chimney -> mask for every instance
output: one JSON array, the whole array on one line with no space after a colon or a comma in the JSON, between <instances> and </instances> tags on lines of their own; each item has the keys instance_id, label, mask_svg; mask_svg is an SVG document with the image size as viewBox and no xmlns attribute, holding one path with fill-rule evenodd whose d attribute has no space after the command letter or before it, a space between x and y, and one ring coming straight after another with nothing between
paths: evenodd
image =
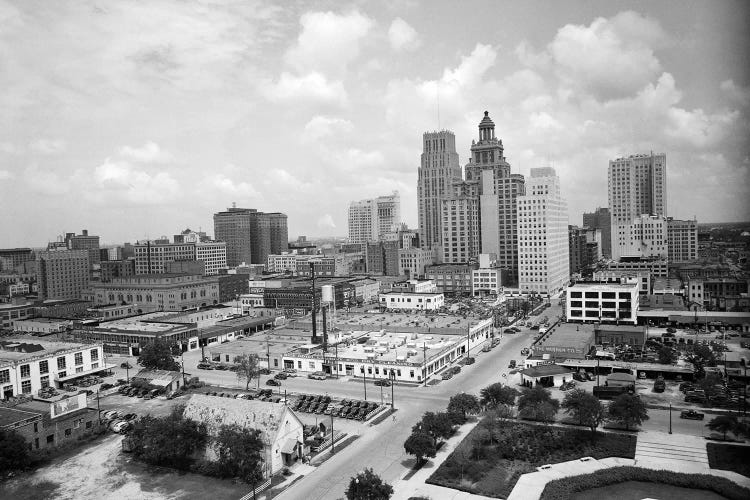
<instances>
[{"instance_id":1,"label":"chimney","mask_svg":"<svg viewBox=\"0 0 750 500\"><path fill-rule=\"evenodd\" d=\"M82 232L82 236L88 236L88 231L87 229L83 229Z\"/></svg>"}]
</instances>

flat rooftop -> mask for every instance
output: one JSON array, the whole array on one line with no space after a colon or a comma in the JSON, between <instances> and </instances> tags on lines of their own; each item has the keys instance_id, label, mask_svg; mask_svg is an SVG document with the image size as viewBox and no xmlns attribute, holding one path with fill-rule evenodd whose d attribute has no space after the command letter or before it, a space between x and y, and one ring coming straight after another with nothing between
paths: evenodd
<instances>
[{"instance_id":1,"label":"flat rooftop","mask_svg":"<svg viewBox=\"0 0 750 500\"><path fill-rule=\"evenodd\" d=\"M441 333L439 329L451 329L451 333L461 331L465 332L468 326L480 322L480 317L469 315L464 319L463 313L449 313L427 314L423 312L402 313L394 312L382 313L378 312L370 313L348 313L342 312L336 314L336 326L344 330L373 330L382 328L395 329L403 327L419 328L421 332L429 329L429 332Z\"/></svg>"},{"instance_id":2,"label":"flat rooftop","mask_svg":"<svg viewBox=\"0 0 750 500\"><path fill-rule=\"evenodd\" d=\"M185 328L188 325L182 324L159 323L144 320L142 316L134 317L120 319L103 323L94 328L101 331L126 332L144 332L165 333Z\"/></svg>"},{"instance_id":3,"label":"flat rooftop","mask_svg":"<svg viewBox=\"0 0 750 500\"><path fill-rule=\"evenodd\" d=\"M594 338L595 324L587 324L561 323L557 324L549 335L545 334L543 341L534 346L554 346L577 347L583 347L592 342Z\"/></svg>"},{"instance_id":4,"label":"flat rooftop","mask_svg":"<svg viewBox=\"0 0 750 500\"><path fill-rule=\"evenodd\" d=\"M641 285L638 283L634 283L630 284L626 283L619 283L599 282L592 281L590 282L578 282L567 288L570 289L584 289L597 287L616 288L616 289L629 290L633 288L637 288Z\"/></svg>"},{"instance_id":5,"label":"flat rooftop","mask_svg":"<svg viewBox=\"0 0 750 500\"><path fill-rule=\"evenodd\" d=\"M93 347L92 345L86 344L41 340L37 337L25 337L15 337L11 340L4 340L0 341L0 365L4 362L13 362L36 357L52 355L59 352L77 349L83 349Z\"/></svg>"}]
</instances>

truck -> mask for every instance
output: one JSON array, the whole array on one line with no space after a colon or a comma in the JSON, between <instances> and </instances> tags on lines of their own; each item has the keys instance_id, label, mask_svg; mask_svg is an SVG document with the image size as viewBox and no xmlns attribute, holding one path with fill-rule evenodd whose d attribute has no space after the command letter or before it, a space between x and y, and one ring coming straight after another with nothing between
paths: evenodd
<instances>
[{"instance_id":1,"label":"truck","mask_svg":"<svg viewBox=\"0 0 750 500\"><path fill-rule=\"evenodd\" d=\"M659 378L654 382L654 386L653 388L654 392L660 393L665 391L666 386L665 382L663 378Z\"/></svg>"}]
</instances>

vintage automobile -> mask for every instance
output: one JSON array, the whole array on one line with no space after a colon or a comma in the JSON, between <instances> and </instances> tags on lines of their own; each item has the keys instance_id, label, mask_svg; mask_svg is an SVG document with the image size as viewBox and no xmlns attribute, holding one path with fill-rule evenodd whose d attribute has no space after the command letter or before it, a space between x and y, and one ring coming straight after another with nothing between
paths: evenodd
<instances>
[{"instance_id":1,"label":"vintage automobile","mask_svg":"<svg viewBox=\"0 0 750 500\"><path fill-rule=\"evenodd\" d=\"M681 412L680 417L681 418L686 419L699 420L703 420L705 416L703 413L700 413L694 410L686 410Z\"/></svg>"}]
</instances>

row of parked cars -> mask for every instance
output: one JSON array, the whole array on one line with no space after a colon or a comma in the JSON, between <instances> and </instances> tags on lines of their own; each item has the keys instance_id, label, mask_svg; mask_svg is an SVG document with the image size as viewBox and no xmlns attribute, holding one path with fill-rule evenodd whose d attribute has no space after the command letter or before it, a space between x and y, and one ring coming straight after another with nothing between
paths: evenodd
<instances>
[{"instance_id":1,"label":"row of parked cars","mask_svg":"<svg viewBox=\"0 0 750 500\"><path fill-rule=\"evenodd\" d=\"M136 397L146 399L152 399L162 393L163 393L163 389L150 389L128 385L121 385L118 391L121 395L132 397Z\"/></svg>"},{"instance_id":2,"label":"row of parked cars","mask_svg":"<svg viewBox=\"0 0 750 500\"><path fill-rule=\"evenodd\" d=\"M742 385L737 383L730 383L726 385L716 385L709 398L705 390L697 386L690 382L684 382L680 384L679 388L685 395L684 401L702 404L708 404L712 407L737 408L741 407L744 394Z\"/></svg>"},{"instance_id":3,"label":"row of parked cars","mask_svg":"<svg viewBox=\"0 0 750 500\"><path fill-rule=\"evenodd\" d=\"M117 433L124 434L132 428L132 423L138 416L134 413L130 413L124 414L117 410L109 410L101 412L100 417L103 423L111 430Z\"/></svg>"}]
</instances>

